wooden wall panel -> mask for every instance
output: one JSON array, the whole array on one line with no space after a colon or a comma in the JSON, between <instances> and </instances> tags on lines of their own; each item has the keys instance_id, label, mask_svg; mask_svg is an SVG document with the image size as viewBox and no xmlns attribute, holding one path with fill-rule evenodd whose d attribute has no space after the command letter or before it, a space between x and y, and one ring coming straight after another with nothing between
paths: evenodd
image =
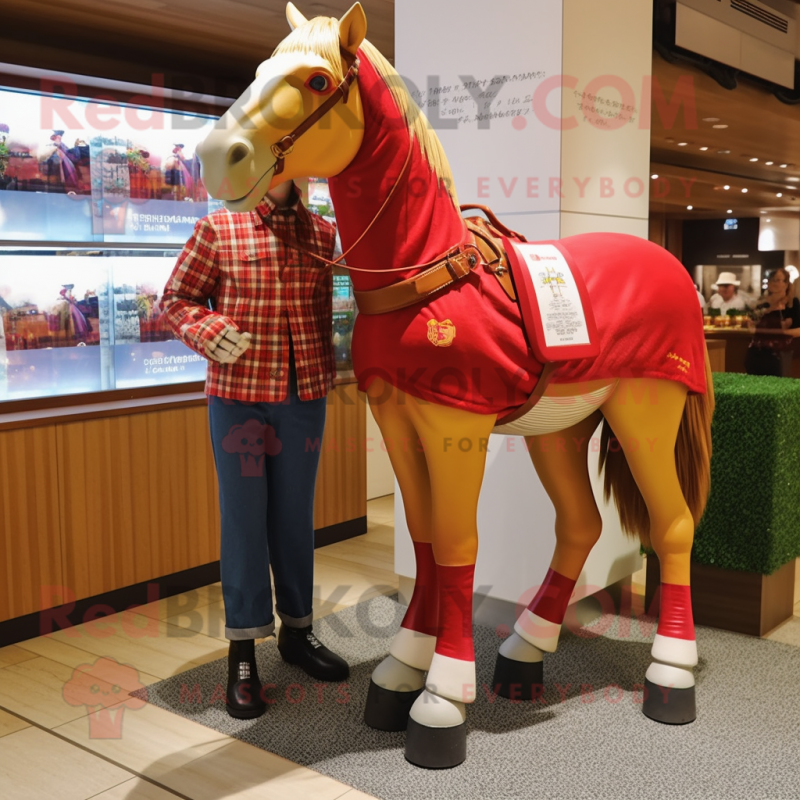
<instances>
[{"instance_id":1,"label":"wooden wall panel","mask_svg":"<svg viewBox=\"0 0 800 800\"><path fill-rule=\"evenodd\" d=\"M198 405L0 432L0 579L0 621L41 610L41 586L67 587L45 607L81 599L209 563L219 559L219 517L216 474L209 438L206 405ZM366 516L366 403L355 384L337 386L330 396L326 429L322 444L314 518L318 529Z\"/></svg>"},{"instance_id":2,"label":"wooden wall panel","mask_svg":"<svg viewBox=\"0 0 800 800\"><path fill-rule=\"evenodd\" d=\"M57 434L65 560L65 578L80 599L214 561L219 559L217 489L205 405L58 425Z\"/></svg>"},{"instance_id":3,"label":"wooden wall panel","mask_svg":"<svg viewBox=\"0 0 800 800\"><path fill-rule=\"evenodd\" d=\"M41 608L43 587L59 587L47 593L61 595L64 584L60 531L55 429L53 425L32 429L0 432L0 621L36 612Z\"/></svg>"},{"instance_id":4,"label":"wooden wall panel","mask_svg":"<svg viewBox=\"0 0 800 800\"><path fill-rule=\"evenodd\" d=\"M366 469L367 463L366 440L366 397L357 391L357 383L337 385L329 397L325 431L321 448L322 452L316 486L314 517L315 529L366 516Z\"/></svg>"}]
</instances>

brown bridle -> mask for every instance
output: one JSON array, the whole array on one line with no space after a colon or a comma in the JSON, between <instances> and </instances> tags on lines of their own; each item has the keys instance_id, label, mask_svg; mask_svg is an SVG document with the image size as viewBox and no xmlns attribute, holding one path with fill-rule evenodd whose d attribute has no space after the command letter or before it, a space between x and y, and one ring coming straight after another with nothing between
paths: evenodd
<instances>
[{"instance_id":1,"label":"brown bridle","mask_svg":"<svg viewBox=\"0 0 800 800\"><path fill-rule=\"evenodd\" d=\"M284 158L291 153L297 140L325 115L340 101L347 103L351 86L357 78L359 62L355 55L341 47L341 55L348 67L347 72L340 83L328 98L290 133L271 146L271 150L276 159L273 175L278 175L284 170Z\"/></svg>"}]
</instances>

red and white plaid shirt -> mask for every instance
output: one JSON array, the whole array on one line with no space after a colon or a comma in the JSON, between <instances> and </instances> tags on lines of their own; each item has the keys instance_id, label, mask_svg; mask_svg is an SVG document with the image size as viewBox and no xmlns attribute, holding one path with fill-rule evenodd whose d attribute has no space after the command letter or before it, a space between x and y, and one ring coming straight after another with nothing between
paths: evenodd
<instances>
[{"instance_id":1,"label":"red and white plaid shirt","mask_svg":"<svg viewBox=\"0 0 800 800\"><path fill-rule=\"evenodd\" d=\"M300 398L307 401L325 396L334 384L335 364L332 342L332 269L306 254L285 244L295 242L323 257L333 259L336 229L324 219L310 213L303 205L295 188L295 203L286 208L279 208L266 196L253 212L235 213L219 210L198 221L164 289L161 305L169 325L183 342L205 357L205 344L213 340L227 325L252 334L251 347L233 364L223 364L209 360L205 392L210 395L250 402L282 402L287 396L289 373L289 343L291 334Z\"/></svg>"}]
</instances>

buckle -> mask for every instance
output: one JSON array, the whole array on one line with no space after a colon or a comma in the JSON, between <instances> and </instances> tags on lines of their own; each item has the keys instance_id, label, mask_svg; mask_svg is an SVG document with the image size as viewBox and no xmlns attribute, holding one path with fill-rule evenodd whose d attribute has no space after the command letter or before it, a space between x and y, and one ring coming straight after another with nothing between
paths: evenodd
<instances>
[{"instance_id":1,"label":"buckle","mask_svg":"<svg viewBox=\"0 0 800 800\"><path fill-rule=\"evenodd\" d=\"M294 147L294 140L292 137L287 135L270 147L271 151L276 159L281 159L292 152Z\"/></svg>"}]
</instances>

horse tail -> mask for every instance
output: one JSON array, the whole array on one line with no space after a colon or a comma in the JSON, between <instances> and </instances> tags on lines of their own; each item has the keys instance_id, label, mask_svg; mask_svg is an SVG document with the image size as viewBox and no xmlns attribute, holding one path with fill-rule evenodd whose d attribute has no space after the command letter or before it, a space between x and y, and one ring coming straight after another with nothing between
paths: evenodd
<instances>
[{"instance_id":1,"label":"horse tail","mask_svg":"<svg viewBox=\"0 0 800 800\"><path fill-rule=\"evenodd\" d=\"M712 377L707 350L705 356L706 394L688 394L680 423L675 446L676 469L681 489L696 527L704 512L710 487L711 433L711 421L715 404ZM600 470L605 466L604 485L604 497L607 503L613 492L623 531L631 536L637 536L645 546L649 545L650 520L647 508L642 495L633 477L622 449L608 447L615 435L604 418L601 436L600 459Z\"/></svg>"}]
</instances>

